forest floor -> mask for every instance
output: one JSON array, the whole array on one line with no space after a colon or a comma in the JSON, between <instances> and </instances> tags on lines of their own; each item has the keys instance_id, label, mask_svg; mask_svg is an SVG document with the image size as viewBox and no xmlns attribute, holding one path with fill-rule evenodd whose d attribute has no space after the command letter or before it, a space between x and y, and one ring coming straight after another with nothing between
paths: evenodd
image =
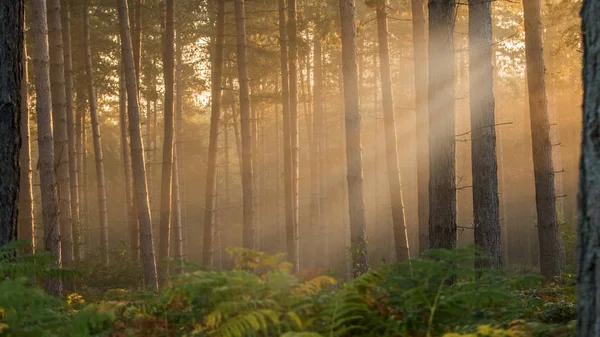
<instances>
[{"instance_id":1,"label":"forest floor","mask_svg":"<svg viewBox=\"0 0 600 337\"><path fill-rule=\"evenodd\" d=\"M496 271L480 271L472 267L476 255L473 249L458 249L454 251L430 251L423 257L402 263L382 266L348 282L340 282L317 269L291 274L282 254L274 256L241 249L231 249L235 270L219 272L204 271L194 266L186 266L187 272L173 277L156 293L142 291L140 264L127 258L126 250L113 252L110 266L103 266L101 258L93 256L77 267L77 272L56 271L49 267L49 258L41 255L15 257L6 251L0 252L0 318L0 336L232 336L236 337L257 336L309 337L324 336L405 336L476 337L575 336L575 281L573 275L565 274L560 281L545 281L535 275L510 276ZM45 277L72 278L77 289L60 300L48 295L38 286Z\"/></svg>"}]
</instances>

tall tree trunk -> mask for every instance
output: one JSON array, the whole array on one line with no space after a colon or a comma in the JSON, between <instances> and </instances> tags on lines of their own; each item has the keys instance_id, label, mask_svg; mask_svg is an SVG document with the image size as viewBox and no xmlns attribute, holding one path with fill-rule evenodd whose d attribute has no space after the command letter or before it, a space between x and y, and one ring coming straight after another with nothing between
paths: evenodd
<instances>
[{"instance_id":1,"label":"tall tree trunk","mask_svg":"<svg viewBox=\"0 0 600 337\"><path fill-rule=\"evenodd\" d=\"M248 79L245 15L244 0L235 0L236 33L237 41L237 54L238 74L240 94L241 137L242 159L242 178L243 200L243 247L249 249L255 249L254 235L255 227L254 220L253 193L253 180L252 153L251 148L252 140L250 122L249 77Z\"/></svg>"},{"instance_id":2,"label":"tall tree trunk","mask_svg":"<svg viewBox=\"0 0 600 337\"><path fill-rule=\"evenodd\" d=\"M320 90L322 90L322 78L321 59L321 33L316 30L313 37L314 61L313 71L314 69L313 111L310 144L310 170L311 188L310 211L310 222L311 235L310 239L314 244L311 262L315 267L322 266L322 245L321 240L324 234L322 229L324 225L321 215L322 210L320 192L321 194L321 174L320 170L321 162L320 143L322 134L320 129L322 121L322 116L317 116L322 114L322 100ZM319 77L317 85L317 71ZM310 88L310 77L308 83Z\"/></svg>"},{"instance_id":3,"label":"tall tree trunk","mask_svg":"<svg viewBox=\"0 0 600 337\"><path fill-rule=\"evenodd\" d=\"M172 207L171 205L172 213L173 241L174 242L173 249L173 257L175 261L175 273L182 274L184 269L183 260L184 260L183 249L183 231L181 215L180 183L179 180L179 166L177 161L178 155L176 146L173 151L173 163L172 167L173 171L172 178Z\"/></svg>"},{"instance_id":4,"label":"tall tree trunk","mask_svg":"<svg viewBox=\"0 0 600 337\"><path fill-rule=\"evenodd\" d=\"M486 258L478 260L476 264L481 268L500 268L502 260L501 231L500 227L498 185L498 168L496 150L495 111L495 101L493 89L493 78L494 72L492 62L492 13L491 2L479 0L469 2L469 78L470 94L472 169L473 185L474 233L475 244L487 254Z\"/></svg>"},{"instance_id":5,"label":"tall tree trunk","mask_svg":"<svg viewBox=\"0 0 600 337\"><path fill-rule=\"evenodd\" d=\"M142 0L135 0L135 4L134 15L135 24L133 38L133 47L134 63L136 75L136 83L139 92L140 85L141 67L140 69L142 46Z\"/></svg>"},{"instance_id":6,"label":"tall tree trunk","mask_svg":"<svg viewBox=\"0 0 600 337\"><path fill-rule=\"evenodd\" d=\"M121 64L119 87L119 119L121 142L121 153L123 161L123 170L125 186L126 208L129 236L130 251L131 255L135 260L139 260L139 231L138 220L136 215L133 197L133 189L131 165L131 158L129 150L129 140L127 120L127 93L125 76L123 67Z\"/></svg>"},{"instance_id":7,"label":"tall tree trunk","mask_svg":"<svg viewBox=\"0 0 600 337\"><path fill-rule=\"evenodd\" d=\"M61 10L63 34L64 68L66 108L67 132L68 139L69 167L71 213L72 225L73 248L75 259L81 259L81 229L79 219L79 206L77 164L77 155L75 131L75 122L73 104L73 72L72 59L71 34L70 1L63 1Z\"/></svg>"},{"instance_id":8,"label":"tall tree trunk","mask_svg":"<svg viewBox=\"0 0 600 337\"><path fill-rule=\"evenodd\" d=\"M429 247L429 196L428 192L429 176L429 160L428 153L429 149L428 134L428 111L427 98L428 94L427 81L427 46L425 36L425 12L424 8L425 0L412 0L412 16L414 67L416 106L417 161L418 226L419 236L419 252L422 252Z\"/></svg>"},{"instance_id":9,"label":"tall tree trunk","mask_svg":"<svg viewBox=\"0 0 600 337\"><path fill-rule=\"evenodd\" d=\"M97 103L93 74L92 55L91 49L90 34L89 0L85 0L83 15L84 19L84 38L87 82L88 90L88 98L90 110L91 126L95 156L97 188L99 217L100 241L100 246L103 250L103 258L105 263L109 264L109 256L108 251L109 247L108 230L108 224L107 203L103 156L101 139L99 122L98 118Z\"/></svg>"},{"instance_id":10,"label":"tall tree trunk","mask_svg":"<svg viewBox=\"0 0 600 337\"><path fill-rule=\"evenodd\" d=\"M157 290L158 287L151 220L146 179L146 171L144 163L144 150L142 141L135 71L132 49L131 37L128 19L127 0L117 0L121 42L127 89L128 105L129 127L131 144L132 168L135 190L135 199L137 202L137 207L140 230L141 259L143 264L145 285L149 290Z\"/></svg>"},{"instance_id":11,"label":"tall tree trunk","mask_svg":"<svg viewBox=\"0 0 600 337\"><path fill-rule=\"evenodd\" d=\"M73 261L73 245L70 191L69 162L69 155L67 125L66 98L64 70L64 61L60 4L60 0L49 0L47 3L48 37L50 61L50 73L51 87L53 132L54 136L55 168L57 176L60 225L61 225L62 257L62 266L67 269L72 267Z\"/></svg>"},{"instance_id":12,"label":"tall tree trunk","mask_svg":"<svg viewBox=\"0 0 600 337\"><path fill-rule=\"evenodd\" d=\"M78 74L76 93L76 141L78 177L78 185L79 189L78 193L80 200L80 214L79 218L81 231L80 236L81 242L80 259L85 258L85 253L90 247L89 232L88 210L87 177L87 156L85 118L85 112L86 98L84 80L85 79L84 72L80 71Z\"/></svg>"},{"instance_id":13,"label":"tall tree trunk","mask_svg":"<svg viewBox=\"0 0 600 337\"><path fill-rule=\"evenodd\" d=\"M20 87L20 132L21 142L19 154L20 175L18 201L18 239L26 241L31 245L31 249L26 249L24 253L33 253L35 250L35 226L33 208L32 173L31 161L30 126L30 119L28 105L28 79L27 54L26 43L23 41L22 62L21 60L22 70ZM23 33L25 30L25 19L23 19Z\"/></svg>"},{"instance_id":14,"label":"tall tree trunk","mask_svg":"<svg viewBox=\"0 0 600 337\"><path fill-rule=\"evenodd\" d=\"M292 183L292 199L294 226L294 237L295 259L293 263L295 269L299 268L300 261L299 252L299 237L298 233L299 219L299 139L298 116L298 71L297 62L298 56L296 0L288 0L288 31L289 51L288 56L289 70L288 74L289 78L289 113L291 157Z\"/></svg>"},{"instance_id":15,"label":"tall tree trunk","mask_svg":"<svg viewBox=\"0 0 600 337\"><path fill-rule=\"evenodd\" d=\"M287 254L288 261L297 265L298 254L297 235L297 227L294 217L293 194L292 159L290 120L290 103L288 65L288 57L286 27L285 0L279 0L279 32L282 87L283 143L284 186L285 212L285 226Z\"/></svg>"},{"instance_id":16,"label":"tall tree trunk","mask_svg":"<svg viewBox=\"0 0 600 337\"><path fill-rule=\"evenodd\" d=\"M165 87L164 112L164 133L163 146L161 190L159 258L160 263L165 263L164 267L159 269L159 282L163 284L168 273L168 266L170 235L171 203L172 164L173 156L173 131L174 91L174 0L166 0L166 28L164 42L163 66Z\"/></svg>"},{"instance_id":17,"label":"tall tree trunk","mask_svg":"<svg viewBox=\"0 0 600 337\"><path fill-rule=\"evenodd\" d=\"M401 261L409 259L410 255L405 218L400 171L398 157L396 127L392 87L391 72L389 53L388 30L387 7L387 1L383 0L378 2L376 10L377 14L378 38L382 92L383 111L385 127L387 171L395 242L396 260Z\"/></svg>"},{"instance_id":18,"label":"tall tree trunk","mask_svg":"<svg viewBox=\"0 0 600 337\"><path fill-rule=\"evenodd\" d=\"M21 95L23 75L25 67L24 46L24 5L22 0L1 0L0 5L0 61L2 65L0 72L0 160L0 217L0 247L17 239L17 229L20 173L19 152L21 144L20 128L21 110L21 105L26 105L27 101L22 101Z\"/></svg>"},{"instance_id":19,"label":"tall tree trunk","mask_svg":"<svg viewBox=\"0 0 600 337\"><path fill-rule=\"evenodd\" d=\"M323 85L322 45L322 32L318 27L314 37L314 65L313 114L313 139L316 149L312 149L314 152L313 160L317 166L317 180L315 183L318 189L317 193L318 197L319 213L317 235L322 240L317 242L322 245L318 250L318 256L323 256L324 258L319 265L327 268L328 252L326 245L329 225L326 214L327 210L326 204L327 200L327 168L325 165L326 150L325 143L325 111L323 105L323 99L322 95Z\"/></svg>"},{"instance_id":20,"label":"tall tree trunk","mask_svg":"<svg viewBox=\"0 0 600 337\"><path fill-rule=\"evenodd\" d=\"M205 204L204 230L203 241L203 257L202 262L204 266L212 267L213 263L212 253L213 251L213 240L215 220L215 194L217 181L216 176L218 144L218 138L221 109L222 83L222 77L224 57L224 39L225 17L225 0L218 0L218 5L216 23L216 48L213 54L214 58L213 60L211 88L212 93L211 98L211 114L210 129L206 183Z\"/></svg>"},{"instance_id":21,"label":"tall tree trunk","mask_svg":"<svg viewBox=\"0 0 600 337\"><path fill-rule=\"evenodd\" d=\"M428 105L429 113L429 248L437 248L452 249L456 247L456 196L455 163L455 89L453 84L455 76L454 45L455 2L451 0L429 0L429 85L428 89L429 99Z\"/></svg>"},{"instance_id":22,"label":"tall tree trunk","mask_svg":"<svg viewBox=\"0 0 600 337\"><path fill-rule=\"evenodd\" d=\"M182 69L183 65L182 56L182 51L181 30L177 30L176 37L176 56L177 60L176 73L176 86L175 109L175 150L177 154L176 159L178 177L177 178L180 188L178 189L180 201L180 210L179 208L182 230L181 228L182 241L181 243L182 259L184 259L186 255L186 245L187 239L184 207L185 203L185 191L183 187L185 181L183 173L184 169L183 152L183 92Z\"/></svg>"},{"instance_id":23,"label":"tall tree trunk","mask_svg":"<svg viewBox=\"0 0 600 337\"><path fill-rule=\"evenodd\" d=\"M538 237L539 237L540 263L541 274L548 278L561 275L560 256L560 249L556 208L556 199L554 183L554 169L552 159L552 145L550 139L550 127L547 106L545 71L542 37L542 30L540 0L531 0L523 2L524 10L526 59L533 155L536 198Z\"/></svg>"},{"instance_id":24,"label":"tall tree trunk","mask_svg":"<svg viewBox=\"0 0 600 337\"><path fill-rule=\"evenodd\" d=\"M598 317L600 313L599 301L600 287L598 256L600 241L598 224L600 223L600 171L600 145L598 141L600 126L600 82L598 78L600 74L600 20L600 2L589 0L584 0L581 12L583 37L583 85L584 89L583 102L583 125L580 166L579 171L578 215L578 237L579 241L577 281L577 335L584 337L600 335L600 327L598 323Z\"/></svg>"},{"instance_id":25,"label":"tall tree trunk","mask_svg":"<svg viewBox=\"0 0 600 337\"><path fill-rule=\"evenodd\" d=\"M49 65L49 51L47 35L48 31L47 23L46 0L32 0L32 9L33 19L31 23L34 39L34 65L38 137L39 167L42 207L42 217L44 228L44 236L43 249L54 257L51 267L61 267L61 256L60 225L58 214L58 202L56 177L54 167L54 155L51 108L51 100ZM62 292L62 284L60 278L51 278L45 281L45 289L50 295L60 296Z\"/></svg>"},{"instance_id":26,"label":"tall tree trunk","mask_svg":"<svg viewBox=\"0 0 600 337\"><path fill-rule=\"evenodd\" d=\"M365 203L363 193L363 181L361 139L361 118L358 100L359 94L358 90L356 52L355 0L340 0L341 27L342 41L342 64L345 114L345 121L348 195L349 210L350 233L352 272L355 278L369 269L368 260L366 230Z\"/></svg>"},{"instance_id":27,"label":"tall tree trunk","mask_svg":"<svg viewBox=\"0 0 600 337\"><path fill-rule=\"evenodd\" d=\"M256 103L251 103L251 112L250 116L252 145L251 147L252 151L253 181L254 192L253 197L254 220L255 228L254 238L255 242L256 250L262 251L261 240L261 229L260 206L259 201L260 197L259 174L260 169L258 165L259 154L258 145L258 118L257 114ZM250 86L250 95L256 94L256 86Z\"/></svg>"}]
</instances>

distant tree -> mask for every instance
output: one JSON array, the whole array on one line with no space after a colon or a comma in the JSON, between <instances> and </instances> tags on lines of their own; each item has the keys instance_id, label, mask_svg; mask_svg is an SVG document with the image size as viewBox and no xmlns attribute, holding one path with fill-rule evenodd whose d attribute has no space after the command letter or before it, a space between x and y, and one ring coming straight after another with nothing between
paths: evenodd
<instances>
[{"instance_id":1,"label":"distant tree","mask_svg":"<svg viewBox=\"0 0 600 337\"><path fill-rule=\"evenodd\" d=\"M359 109L358 74L356 59L356 36L355 13L355 0L340 0L342 51L343 90L344 94L347 168L347 175L349 210L352 273L356 277L368 270L368 256L367 249L365 205L363 193L362 157L361 140L361 117Z\"/></svg>"},{"instance_id":2,"label":"distant tree","mask_svg":"<svg viewBox=\"0 0 600 337\"><path fill-rule=\"evenodd\" d=\"M583 124L579 181L578 209L579 213L578 220L579 224L578 233L577 310L577 336L586 337L599 335L598 317L600 313L597 300L600 293L600 281L597 276L600 267L598 263L598 251L600 247L599 231L600 211L600 158L598 154L600 150L600 109L600 82L598 78L600 74L600 11L600 2L592 0L584 0L581 12L583 37L583 85L584 89L583 102Z\"/></svg>"},{"instance_id":3,"label":"distant tree","mask_svg":"<svg viewBox=\"0 0 600 337\"><path fill-rule=\"evenodd\" d=\"M0 165L0 246L4 245L17 239L17 230L19 191L19 178L20 174L19 155L21 138L20 133L21 105L26 105L27 101L22 101L21 93L24 68L24 5L22 0L1 0L0 5L0 61L2 65L0 69L0 161L3 165Z\"/></svg>"},{"instance_id":4,"label":"distant tree","mask_svg":"<svg viewBox=\"0 0 600 337\"><path fill-rule=\"evenodd\" d=\"M32 19L31 23L34 39L34 68L35 80L39 159L38 164L39 168L42 209L42 218L44 229L43 249L54 257L53 267L61 267L61 255L60 224L58 214L58 201L54 157L54 142L52 128L52 101L50 87L50 63L49 56L46 0L32 0ZM60 278L50 278L45 283L45 291L54 296L60 296L62 292L62 283Z\"/></svg>"},{"instance_id":5,"label":"distant tree","mask_svg":"<svg viewBox=\"0 0 600 337\"><path fill-rule=\"evenodd\" d=\"M289 97L291 160L292 170L292 189L293 215L295 231L295 239L294 249L296 249L295 259L293 263L295 269L298 269L300 264L298 231L299 225L299 159L299 137L298 114L298 67L297 63L298 57L297 15L297 8L296 0L288 0L287 6L288 12L287 30L289 47L288 56L288 61L289 67L288 71L289 81Z\"/></svg>"},{"instance_id":6,"label":"distant tree","mask_svg":"<svg viewBox=\"0 0 600 337\"><path fill-rule=\"evenodd\" d=\"M132 158L132 169L134 181L136 206L140 229L140 255L143 267L145 286L151 290L157 290L158 286L156 268L156 262L154 250L154 245L146 179L146 171L144 159L144 149L142 140L138 101L135 69L132 48L131 35L129 26L127 0L117 0L117 4L123 60L125 70L128 104L128 110L131 154Z\"/></svg>"},{"instance_id":7,"label":"distant tree","mask_svg":"<svg viewBox=\"0 0 600 337\"><path fill-rule=\"evenodd\" d=\"M27 54L26 43L23 43L22 64L21 90L20 91L21 97L20 112L21 110L20 123L21 146L19 153L20 177L19 187L18 216L18 239L29 242L34 250L25 250L30 253L35 250L35 231L32 180L31 153L30 120L28 105L28 77ZM25 25L25 18L22 23Z\"/></svg>"},{"instance_id":8,"label":"distant tree","mask_svg":"<svg viewBox=\"0 0 600 337\"><path fill-rule=\"evenodd\" d=\"M202 262L204 266L212 267L213 263L212 252L213 254L213 242L215 222L216 189L217 185L216 173L217 169L218 141L220 117L221 113L222 80L223 76L224 50L225 20L225 0L218 0L217 5L216 28L216 47L212 54L213 55L211 77L211 110L210 129L206 183L203 246L203 255Z\"/></svg>"},{"instance_id":9,"label":"distant tree","mask_svg":"<svg viewBox=\"0 0 600 337\"><path fill-rule=\"evenodd\" d=\"M475 244L486 253L487 258L478 260L477 265L483 268L500 268L502 255L498 189L498 167L496 151L495 114L495 101L493 87L493 78L494 72L492 62L492 6L490 1L469 1L469 72L470 94L471 128L472 172L473 182L474 236Z\"/></svg>"},{"instance_id":10,"label":"distant tree","mask_svg":"<svg viewBox=\"0 0 600 337\"><path fill-rule=\"evenodd\" d=\"M455 170L455 89L453 84L455 79L454 60L454 42L455 6L454 0L429 0L429 136L429 237L430 241L429 248L439 248L452 249L456 247L456 193Z\"/></svg>"},{"instance_id":11,"label":"distant tree","mask_svg":"<svg viewBox=\"0 0 600 337\"><path fill-rule=\"evenodd\" d=\"M532 142L536 198L537 221L540 255L540 269L543 276L549 278L561 275L560 258L560 246L558 230L558 222L556 210L556 197L554 181L554 168L552 158L552 147L550 135L550 125L547 104L545 66L544 59L540 0L523 1L525 29L525 40L527 75Z\"/></svg>"}]
</instances>

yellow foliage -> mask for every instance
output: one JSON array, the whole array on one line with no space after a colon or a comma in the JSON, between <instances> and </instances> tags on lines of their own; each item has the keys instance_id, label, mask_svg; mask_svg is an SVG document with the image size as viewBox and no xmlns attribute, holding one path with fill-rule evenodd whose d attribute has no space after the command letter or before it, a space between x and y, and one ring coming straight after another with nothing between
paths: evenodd
<instances>
[{"instance_id":1,"label":"yellow foliage","mask_svg":"<svg viewBox=\"0 0 600 337\"><path fill-rule=\"evenodd\" d=\"M511 327L509 330L501 329L496 329L489 325L482 325L477 327L477 332L468 334L451 333L447 333L442 337L526 337L526 334L522 331L516 330Z\"/></svg>"},{"instance_id":2,"label":"yellow foliage","mask_svg":"<svg viewBox=\"0 0 600 337\"><path fill-rule=\"evenodd\" d=\"M8 324L2 323L0 321L0 334L6 330L10 328L9 327Z\"/></svg>"},{"instance_id":3,"label":"yellow foliage","mask_svg":"<svg viewBox=\"0 0 600 337\"><path fill-rule=\"evenodd\" d=\"M69 305L78 304L84 304L85 302L85 301L82 296L76 293L72 293L67 296L67 302Z\"/></svg>"},{"instance_id":4,"label":"yellow foliage","mask_svg":"<svg viewBox=\"0 0 600 337\"><path fill-rule=\"evenodd\" d=\"M313 295L317 294L322 291L323 288L330 285L334 285L337 283L335 279L328 276L323 275L312 279L303 283L294 290L294 295Z\"/></svg>"}]
</instances>

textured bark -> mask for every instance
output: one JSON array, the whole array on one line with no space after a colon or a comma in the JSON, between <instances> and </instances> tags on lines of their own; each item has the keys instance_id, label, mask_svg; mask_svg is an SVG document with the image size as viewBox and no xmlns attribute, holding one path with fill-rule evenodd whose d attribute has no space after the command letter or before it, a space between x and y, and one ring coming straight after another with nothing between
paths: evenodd
<instances>
[{"instance_id":1,"label":"textured bark","mask_svg":"<svg viewBox=\"0 0 600 337\"><path fill-rule=\"evenodd\" d=\"M249 77L248 79L245 16L244 0L235 0L236 33L237 41L237 55L238 75L240 91L240 112L241 120L240 124L242 156L242 178L243 200L243 247L249 249L255 249L254 235L255 227L254 221L253 190L253 180L252 153L251 148L252 140L250 122Z\"/></svg>"},{"instance_id":2,"label":"textured bark","mask_svg":"<svg viewBox=\"0 0 600 337\"><path fill-rule=\"evenodd\" d=\"M298 115L298 68L297 64L298 54L296 4L296 0L288 0L288 17L287 28L289 47L288 59L289 67L289 101L290 131L292 183L292 197L293 215L295 231L294 246L296 250L293 262L294 268L298 270L300 262L298 226L299 228L299 138Z\"/></svg>"},{"instance_id":3,"label":"textured bark","mask_svg":"<svg viewBox=\"0 0 600 337\"><path fill-rule=\"evenodd\" d=\"M55 168L57 176L58 188L59 215L61 228L62 256L62 267L71 269L73 262L73 243L70 192L69 161L69 155L67 125L66 96L62 32L60 0L47 0L48 38L50 62L50 73L52 104L52 115L54 142Z\"/></svg>"},{"instance_id":4,"label":"textured bark","mask_svg":"<svg viewBox=\"0 0 600 337\"><path fill-rule=\"evenodd\" d=\"M20 175L18 201L18 239L27 242L31 245L31 249L26 249L24 253L33 253L35 250L35 228L33 208L32 174L31 159L30 119L28 105L28 75L26 42L21 45L23 47L21 64L23 69L21 74L20 93L20 128L21 144L19 154ZM23 19L23 27L25 24L25 19Z\"/></svg>"},{"instance_id":5,"label":"textured bark","mask_svg":"<svg viewBox=\"0 0 600 337\"><path fill-rule=\"evenodd\" d=\"M501 267L501 234L499 212L498 183L498 168L496 152L495 113L495 101L493 89L492 38L492 13L491 2L484 0L471 0L469 4L469 78L470 92L472 171L473 187L474 233L475 243L488 257L477 261L476 265L481 268L490 268L497 269Z\"/></svg>"},{"instance_id":6,"label":"textured bark","mask_svg":"<svg viewBox=\"0 0 600 337\"><path fill-rule=\"evenodd\" d=\"M42 217L44 229L44 235L43 250L55 257L51 267L61 267L61 257L60 224L58 216L58 203L56 175L54 169L54 153L52 125L52 117L49 64L49 51L47 35L48 31L47 24L46 0L32 0L32 19L31 23L34 39L34 65L38 137L39 167L42 208ZM44 289L53 296L60 296L62 292L62 284L60 278L51 278L45 281Z\"/></svg>"},{"instance_id":7,"label":"textured bark","mask_svg":"<svg viewBox=\"0 0 600 337\"><path fill-rule=\"evenodd\" d=\"M392 86L391 71L389 53L388 30L387 7L387 0L379 1L376 9L377 15L378 41L383 104L384 128L385 138L387 171L395 242L396 260L401 261L409 259L410 255L404 209L400 170L398 159L397 139Z\"/></svg>"},{"instance_id":8,"label":"textured bark","mask_svg":"<svg viewBox=\"0 0 600 337\"><path fill-rule=\"evenodd\" d=\"M133 197L133 188L131 164L131 156L129 150L129 141L127 117L127 93L125 76L123 67L121 67L119 85L119 121L121 141L121 154L123 162L123 169L125 188L126 208L129 236L130 251L131 255L135 260L139 260L139 229L138 220L136 215Z\"/></svg>"},{"instance_id":9,"label":"textured bark","mask_svg":"<svg viewBox=\"0 0 600 337\"><path fill-rule=\"evenodd\" d=\"M79 71L78 76L76 92L76 141L78 177L78 185L79 189L78 193L80 201L80 214L79 219L81 231L81 237L80 235L82 249L80 251L80 258L84 259L86 251L90 249L89 241L90 232L89 228L88 215L87 162L86 132L85 123L86 91L84 81L84 71Z\"/></svg>"},{"instance_id":10,"label":"textured bark","mask_svg":"<svg viewBox=\"0 0 600 337\"><path fill-rule=\"evenodd\" d=\"M284 172L285 226L287 254L288 261L296 265L299 254L297 240L297 227L294 216L293 196L292 157L290 121L290 105L289 86L288 63L287 37L286 32L286 23L285 0L279 0L279 31L281 72L282 82L282 93L283 139L283 160Z\"/></svg>"},{"instance_id":11,"label":"textured bark","mask_svg":"<svg viewBox=\"0 0 600 337\"><path fill-rule=\"evenodd\" d=\"M0 246L15 241L17 237L17 229L20 173L19 154L21 143L20 131L21 105L26 103L21 96L21 82L23 78L24 64L24 5L22 0L1 0L0 5L0 61L2 65L0 72L0 161L3 165L0 165Z\"/></svg>"},{"instance_id":12,"label":"textured bark","mask_svg":"<svg viewBox=\"0 0 600 337\"><path fill-rule=\"evenodd\" d=\"M455 90L453 85L455 76L454 45L455 2L451 0L429 0L429 100L428 104L429 112L429 232L429 248L439 248L452 249L456 247L456 193L455 170Z\"/></svg>"},{"instance_id":13,"label":"textured bark","mask_svg":"<svg viewBox=\"0 0 600 337\"><path fill-rule=\"evenodd\" d=\"M600 314L600 281L598 273L600 269L600 210L598 206L600 202L600 84L598 77L600 73L600 20L600 2L591 0L584 0L581 13L583 37L583 85L584 89L583 102L583 123L581 155L579 174L578 217L578 240L577 303L577 335L583 337L600 336L600 326L597 321Z\"/></svg>"},{"instance_id":14,"label":"textured bark","mask_svg":"<svg viewBox=\"0 0 600 337\"><path fill-rule=\"evenodd\" d=\"M429 247L429 193L428 189L429 179L428 110L427 100L428 95L427 68L427 45L425 35L425 9L424 11L425 0L412 0L412 14L413 48L415 85L416 117L417 151L417 176L418 210L419 252L422 252Z\"/></svg>"},{"instance_id":15,"label":"textured bark","mask_svg":"<svg viewBox=\"0 0 600 337\"><path fill-rule=\"evenodd\" d=\"M162 285L166 280L168 272L168 264L170 239L171 199L172 165L173 156L174 108L174 0L166 0L166 28L163 45L163 66L165 87L164 110L164 130L161 179L160 233L159 240L159 261L165 264L163 268L159 268L159 281Z\"/></svg>"},{"instance_id":16,"label":"textured bark","mask_svg":"<svg viewBox=\"0 0 600 337\"><path fill-rule=\"evenodd\" d=\"M362 153L361 144L361 117L359 109L358 75L356 57L355 0L340 0L342 51L343 90L344 94L347 174L351 253L353 277L357 277L368 270L368 263L365 206L363 191Z\"/></svg>"},{"instance_id":17,"label":"textured bark","mask_svg":"<svg viewBox=\"0 0 600 337\"><path fill-rule=\"evenodd\" d=\"M144 279L146 287L151 290L157 290L158 287L151 220L146 179L146 169L144 163L144 149L142 140L137 92L136 77L132 49L131 36L128 19L127 0L117 0L121 42L122 47L123 63L125 70L127 88L129 127L131 144L132 168L135 190L135 199L137 202L137 213L140 229L140 243L141 259L144 271Z\"/></svg>"},{"instance_id":18,"label":"textured bark","mask_svg":"<svg viewBox=\"0 0 600 337\"><path fill-rule=\"evenodd\" d=\"M224 39L225 17L225 0L218 0L218 5L216 23L216 48L213 53L211 89L211 113L209 143L205 198L205 212L204 223L203 246L203 255L202 262L204 266L213 267L213 262L212 254L213 252L213 241L215 221L216 188L217 182L216 178L218 146L218 138L221 109L222 83L222 77L224 57Z\"/></svg>"},{"instance_id":19,"label":"textured bark","mask_svg":"<svg viewBox=\"0 0 600 337\"><path fill-rule=\"evenodd\" d=\"M83 7L84 29L85 63L87 84L88 90L88 99L90 110L91 126L95 158L98 202L100 238L100 246L103 250L103 258L105 263L109 264L109 257L108 220L107 205L106 188L102 147L99 122L98 117L97 100L94 81L92 59L90 36L89 0L85 0L85 4Z\"/></svg>"},{"instance_id":20,"label":"textured bark","mask_svg":"<svg viewBox=\"0 0 600 337\"><path fill-rule=\"evenodd\" d=\"M71 36L71 23L69 1L62 1L61 13L63 33L62 36L63 40L64 64L65 92L68 147L68 155L69 179L71 214L73 250L75 259L81 259L81 229L79 221L79 200L78 191L77 156L75 130L75 122L73 104L73 72L72 59Z\"/></svg>"},{"instance_id":21,"label":"textured bark","mask_svg":"<svg viewBox=\"0 0 600 337\"><path fill-rule=\"evenodd\" d=\"M537 221L539 244L540 269L543 276L549 278L561 275L560 256L560 249L556 208L556 199L554 183L554 169L552 159L552 146L550 138L550 126L547 105L544 56L543 51L540 0L532 0L523 2L524 8L525 36L527 75L533 156L536 197Z\"/></svg>"}]
</instances>

